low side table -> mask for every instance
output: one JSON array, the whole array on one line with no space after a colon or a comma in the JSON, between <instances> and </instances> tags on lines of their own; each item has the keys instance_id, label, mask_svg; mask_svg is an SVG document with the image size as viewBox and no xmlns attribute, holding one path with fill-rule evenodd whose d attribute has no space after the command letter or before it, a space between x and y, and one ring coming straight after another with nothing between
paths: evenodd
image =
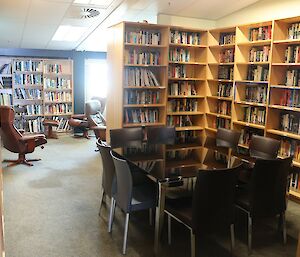
<instances>
[{"instance_id":1,"label":"low side table","mask_svg":"<svg viewBox=\"0 0 300 257\"><path fill-rule=\"evenodd\" d=\"M58 137L56 132L54 131L53 130L53 126L58 128L59 122L55 120L50 120L46 119L43 122L44 127L45 125L45 132L46 138L50 138L57 139Z\"/></svg>"}]
</instances>

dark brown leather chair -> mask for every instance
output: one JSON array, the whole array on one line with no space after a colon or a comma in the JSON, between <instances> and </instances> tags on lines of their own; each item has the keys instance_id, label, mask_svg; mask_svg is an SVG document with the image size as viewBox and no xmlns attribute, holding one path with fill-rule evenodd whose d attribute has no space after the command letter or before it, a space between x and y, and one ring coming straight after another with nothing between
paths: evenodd
<instances>
[{"instance_id":1,"label":"dark brown leather chair","mask_svg":"<svg viewBox=\"0 0 300 257\"><path fill-rule=\"evenodd\" d=\"M216 146L219 147L232 149L233 151L237 151L236 150L239 140L241 134L239 131L222 128L218 128L216 136Z\"/></svg>"},{"instance_id":2,"label":"dark brown leather chair","mask_svg":"<svg viewBox=\"0 0 300 257\"><path fill-rule=\"evenodd\" d=\"M89 128L87 119L85 114L75 114L71 116L69 120L69 125L75 130L77 129L82 131L82 137L89 139L88 132Z\"/></svg>"},{"instance_id":3,"label":"dark brown leather chair","mask_svg":"<svg viewBox=\"0 0 300 257\"><path fill-rule=\"evenodd\" d=\"M47 143L45 135L41 134L25 135L20 133L14 125L14 111L11 107L7 106L0 106L1 131L2 139L4 147L8 150L15 153L19 153L19 158L16 160L4 160L4 162L12 162L7 166L11 166L19 164L25 164L29 166L34 166L29 162L34 161L38 161L41 159L26 159L25 154L32 153L36 147Z\"/></svg>"},{"instance_id":4,"label":"dark brown leather chair","mask_svg":"<svg viewBox=\"0 0 300 257\"><path fill-rule=\"evenodd\" d=\"M251 138L249 146L249 150L250 156L255 158L270 159L276 159L280 146L280 141L277 140L272 138L269 138L257 135L253 135Z\"/></svg>"},{"instance_id":5,"label":"dark brown leather chair","mask_svg":"<svg viewBox=\"0 0 300 257\"><path fill-rule=\"evenodd\" d=\"M140 126L135 128L131 128L111 129L110 132L110 144L112 148L125 147L130 147L139 146L142 142L144 136L143 135L143 130Z\"/></svg>"},{"instance_id":6,"label":"dark brown leather chair","mask_svg":"<svg viewBox=\"0 0 300 257\"><path fill-rule=\"evenodd\" d=\"M247 187L238 187L238 196L236 202L236 207L248 214L248 247L249 253L251 253L252 245L252 219L274 217L279 214L281 219L284 243L286 243L286 234L285 219L286 203L287 179L291 169L292 157L289 157L285 159L273 159L267 160L261 159L257 159L251 175L250 181Z\"/></svg>"},{"instance_id":7,"label":"dark brown leather chair","mask_svg":"<svg viewBox=\"0 0 300 257\"><path fill-rule=\"evenodd\" d=\"M176 135L176 131L174 126L167 127L161 126L157 126L159 127L147 127L146 132L147 141L154 144L169 144L171 145L175 143Z\"/></svg>"},{"instance_id":8,"label":"dark brown leather chair","mask_svg":"<svg viewBox=\"0 0 300 257\"><path fill-rule=\"evenodd\" d=\"M97 139L99 138L103 141L107 140L106 139L106 122L105 117L102 115L101 110L101 105L99 101L97 100L91 100L85 103L85 111L89 129L93 130Z\"/></svg>"}]
</instances>

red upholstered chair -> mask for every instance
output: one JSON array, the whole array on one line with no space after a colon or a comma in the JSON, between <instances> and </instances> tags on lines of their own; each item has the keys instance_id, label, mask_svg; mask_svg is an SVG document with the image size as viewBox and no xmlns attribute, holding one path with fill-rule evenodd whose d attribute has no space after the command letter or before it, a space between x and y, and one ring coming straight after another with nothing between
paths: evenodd
<instances>
[{"instance_id":1,"label":"red upholstered chair","mask_svg":"<svg viewBox=\"0 0 300 257\"><path fill-rule=\"evenodd\" d=\"M31 159L33 160L26 159L25 154L34 152L35 147L45 144L47 141L44 134L37 134L27 135L21 134L18 130L14 125L14 111L12 107L6 106L0 106L1 133L3 144L6 149L12 152L20 154L18 160L4 160L4 162L12 162L7 166L11 166L19 164L25 164L29 166L34 166L29 162L34 161L38 161L41 159Z\"/></svg>"}]
</instances>

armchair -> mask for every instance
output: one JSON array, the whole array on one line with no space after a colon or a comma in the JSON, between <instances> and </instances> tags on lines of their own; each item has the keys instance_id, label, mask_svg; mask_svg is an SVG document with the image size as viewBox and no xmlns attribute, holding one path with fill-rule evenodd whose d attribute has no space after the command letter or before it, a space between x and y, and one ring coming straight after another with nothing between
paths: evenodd
<instances>
[{"instance_id":1,"label":"armchair","mask_svg":"<svg viewBox=\"0 0 300 257\"><path fill-rule=\"evenodd\" d=\"M11 107L7 106L0 106L1 133L4 147L8 150L15 153L19 154L18 160L5 160L2 162L12 162L7 166L11 166L20 164L24 164L29 166L33 166L32 161L38 161L41 159L26 159L25 154L34 152L35 147L45 144L47 141L44 134L39 134L27 135L21 134L18 130L14 125L14 111Z\"/></svg>"},{"instance_id":2,"label":"armchair","mask_svg":"<svg viewBox=\"0 0 300 257\"><path fill-rule=\"evenodd\" d=\"M97 100L91 100L85 103L85 111L87 119L89 129L93 130L97 139L99 138L104 141L106 140L106 122L105 118L101 112L101 105L99 101Z\"/></svg>"}]
</instances>

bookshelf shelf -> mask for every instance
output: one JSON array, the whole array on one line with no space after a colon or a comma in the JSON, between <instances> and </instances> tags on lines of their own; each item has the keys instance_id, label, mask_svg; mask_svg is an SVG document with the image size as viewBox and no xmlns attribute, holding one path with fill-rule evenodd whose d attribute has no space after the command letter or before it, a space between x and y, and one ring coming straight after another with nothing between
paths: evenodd
<instances>
[{"instance_id":1,"label":"bookshelf shelf","mask_svg":"<svg viewBox=\"0 0 300 257\"><path fill-rule=\"evenodd\" d=\"M199 78L176 78L170 77L167 79L175 81L205 81L205 79Z\"/></svg>"},{"instance_id":2,"label":"bookshelf shelf","mask_svg":"<svg viewBox=\"0 0 300 257\"><path fill-rule=\"evenodd\" d=\"M240 144L239 142L238 147L240 147L245 149L249 149L249 145L244 144Z\"/></svg>"},{"instance_id":3,"label":"bookshelf shelf","mask_svg":"<svg viewBox=\"0 0 300 257\"><path fill-rule=\"evenodd\" d=\"M165 68L168 66L166 65L157 65L143 64L124 64L125 67L155 67L159 68L163 67Z\"/></svg>"},{"instance_id":4,"label":"bookshelf shelf","mask_svg":"<svg viewBox=\"0 0 300 257\"><path fill-rule=\"evenodd\" d=\"M274 129L267 129L267 133L269 133L281 136L290 138L298 140L300 140L300 135L291 133L289 132L282 131Z\"/></svg>"},{"instance_id":5,"label":"bookshelf shelf","mask_svg":"<svg viewBox=\"0 0 300 257\"><path fill-rule=\"evenodd\" d=\"M235 44L224 44L220 45L210 45L209 48L216 49L221 49L234 48L235 46Z\"/></svg>"},{"instance_id":6,"label":"bookshelf shelf","mask_svg":"<svg viewBox=\"0 0 300 257\"><path fill-rule=\"evenodd\" d=\"M186 126L184 127L177 127L175 128L177 132L178 131L191 131L195 130L193 131L203 130L203 127L201 126Z\"/></svg>"},{"instance_id":7,"label":"bookshelf shelf","mask_svg":"<svg viewBox=\"0 0 300 257\"><path fill-rule=\"evenodd\" d=\"M270 85L270 88L274 88L287 89L293 89L297 90L300 89L300 86L293 86L279 85Z\"/></svg>"},{"instance_id":8,"label":"bookshelf shelf","mask_svg":"<svg viewBox=\"0 0 300 257\"><path fill-rule=\"evenodd\" d=\"M157 107L163 107L166 105L162 104L124 104L124 106L123 104L124 108L142 108Z\"/></svg>"},{"instance_id":9,"label":"bookshelf shelf","mask_svg":"<svg viewBox=\"0 0 300 257\"><path fill-rule=\"evenodd\" d=\"M43 115L49 117L58 116L69 116L73 114L74 113L46 113Z\"/></svg>"},{"instance_id":10,"label":"bookshelf shelf","mask_svg":"<svg viewBox=\"0 0 300 257\"><path fill-rule=\"evenodd\" d=\"M269 62L236 62L237 65L268 65L271 63Z\"/></svg>"},{"instance_id":11,"label":"bookshelf shelf","mask_svg":"<svg viewBox=\"0 0 300 257\"><path fill-rule=\"evenodd\" d=\"M12 74L0 74L0 77L12 77Z\"/></svg>"},{"instance_id":12,"label":"bookshelf shelf","mask_svg":"<svg viewBox=\"0 0 300 257\"><path fill-rule=\"evenodd\" d=\"M201 144L197 143L187 143L185 144L179 144L171 145L166 147L166 151L173 151L177 150L175 151L190 149L200 149L202 148Z\"/></svg>"},{"instance_id":13,"label":"bookshelf shelf","mask_svg":"<svg viewBox=\"0 0 300 257\"><path fill-rule=\"evenodd\" d=\"M273 66L300 66L300 63L272 63Z\"/></svg>"},{"instance_id":14,"label":"bookshelf shelf","mask_svg":"<svg viewBox=\"0 0 300 257\"><path fill-rule=\"evenodd\" d=\"M124 123L123 125L124 129L126 127L135 127L140 126L144 127L151 126L161 126L165 125L164 123L160 122L156 122L150 123L150 122L148 123Z\"/></svg>"},{"instance_id":15,"label":"bookshelf shelf","mask_svg":"<svg viewBox=\"0 0 300 257\"><path fill-rule=\"evenodd\" d=\"M196 45L188 44L184 44L170 43L169 45L170 47L174 47L189 48L207 48L207 46L205 45Z\"/></svg>"},{"instance_id":16,"label":"bookshelf shelf","mask_svg":"<svg viewBox=\"0 0 300 257\"><path fill-rule=\"evenodd\" d=\"M172 116L179 115L201 115L205 114L203 112L195 111L189 111L183 112L184 111L180 112L167 112L167 115L174 115Z\"/></svg>"},{"instance_id":17,"label":"bookshelf shelf","mask_svg":"<svg viewBox=\"0 0 300 257\"><path fill-rule=\"evenodd\" d=\"M168 95L168 98L175 98L173 99L178 98L184 98L182 99L187 98L187 99L189 98L193 99L194 98L198 99L202 99L206 98L204 96L196 95Z\"/></svg>"},{"instance_id":18,"label":"bookshelf shelf","mask_svg":"<svg viewBox=\"0 0 300 257\"><path fill-rule=\"evenodd\" d=\"M233 62L229 62L227 63L208 63L208 65L219 65L226 66L224 65L232 66L235 64Z\"/></svg>"},{"instance_id":19,"label":"bookshelf shelf","mask_svg":"<svg viewBox=\"0 0 300 257\"><path fill-rule=\"evenodd\" d=\"M261 81L247 80L237 80L234 82L239 83L248 83L263 84L267 84L270 82L268 81Z\"/></svg>"},{"instance_id":20,"label":"bookshelf shelf","mask_svg":"<svg viewBox=\"0 0 300 257\"><path fill-rule=\"evenodd\" d=\"M206 127L205 130L215 133L217 132L217 129L215 128Z\"/></svg>"},{"instance_id":21,"label":"bookshelf shelf","mask_svg":"<svg viewBox=\"0 0 300 257\"><path fill-rule=\"evenodd\" d=\"M250 127L263 130L266 128L264 127L266 126L257 124L241 121L233 121L234 124L241 125L246 127Z\"/></svg>"},{"instance_id":22,"label":"bookshelf shelf","mask_svg":"<svg viewBox=\"0 0 300 257\"><path fill-rule=\"evenodd\" d=\"M266 104L253 102L241 101L234 101L235 104L245 105L256 106L262 107L266 107Z\"/></svg>"},{"instance_id":23,"label":"bookshelf shelf","mask_svg":"<svg viewBox=\"0 0 300 257\"><path fill-rule=\"evenodd\" d=\"M169 61L169 64L176 64L191 65L200 65L202 66L207 64L203 62L194 62L190 61L188 62L180 61L182 62L178 61Z\"/></svg>"},{"instance_id":24,"label":"bookshelf shelf","mask_svg":"<svg viewBox=\"0 0 300 257\"><path fill-rule=\"evenodd\" d=\"M231 119L231 116L217 113L209 112L205 113L208 115L214 116L219 118L230 119Z\"/></svg>"},{"instance_id":25,"label":"bookshelf shelf","mask_svg":"<svg viewBox=\"0 0 300 257\"><path fill-rule=\"evenodd\" d=\"M123 45L130 47L140 47L155 48L166 48L168 47L167 45L163 45L147 44L142 44L130 43L126 43Z\"/></svg>"},{"instance_id":26,"label":"bookshelf shelf","mask_svg":"<svg viewBox=\"0 0 300 257\"><path fill-rule=\"evenodd\" d=\"M260 46L269 45L271 44L271 40L256 40L258 41L253 41L243 42L237 43L237 46Z\"/></svg>"},{"instance_id":27,"label":"bookshelf shelf","mask_svg":"<svg viewBox=\"0 0 300 257\"><path fill-rule=\"evenodd\" d=\"M297 112L300 112L300 108L298 107L283 106L279 105L269 105L269 108L279 109L281 110L285 110Z\"/></svg>"},{"instance_id":28,"label":"bookshelf shelf","mask_svg":"<svg viewBox=\"0 0 300 257\"><path fill-rule=\"evenodd\" d=\"M286 39L282 40L275 40L274 39L273 44L300 44L300 39Z\"/></svg>"},{"instance_id":29,"label":"bookshelf shelf","mask_svg":"<svg viewBox=\"0 0 300 257\"><path fill-rule=\"evenodd\" d=\"M232 101L232 97L227 97L213 96L207 96L208 99L222 100L227 101Z\"/></svg>"}]
</instances>

